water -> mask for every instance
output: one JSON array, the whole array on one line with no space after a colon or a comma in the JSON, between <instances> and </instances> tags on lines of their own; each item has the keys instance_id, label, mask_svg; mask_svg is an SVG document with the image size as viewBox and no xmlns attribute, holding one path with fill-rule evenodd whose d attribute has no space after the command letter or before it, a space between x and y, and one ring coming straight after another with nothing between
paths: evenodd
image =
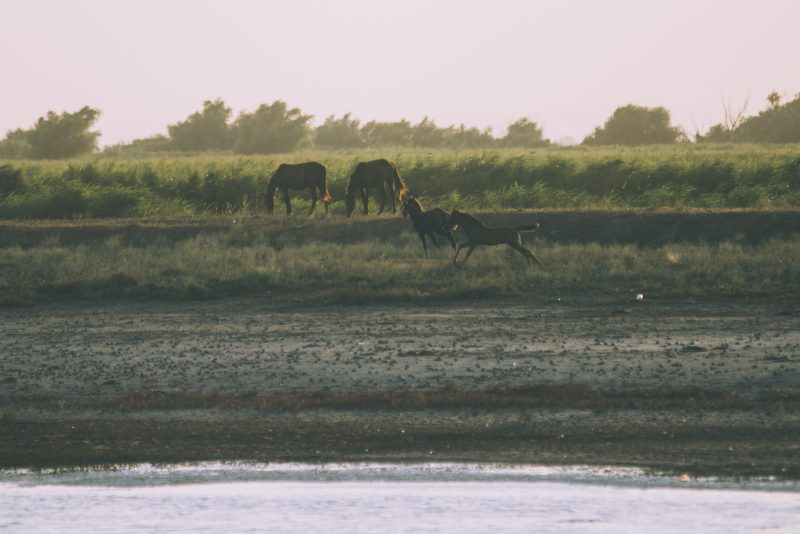
<instances>
[{"instance_id":1,"label":"water","mask_svg":"<svg viewBox=\"0 0 800 534\"><path fill-rule=\"evenodd\" d=\"M469 464L326 464L231 464L158 466L140 465L113 471L59 472L0 471L0 532L240 532L257 531L290 532L658 532L800 532L800 481L751 480L743 482L702 479L683 482L675 477L649 475L637 469L585 467L504 466Z\"/></svg>"}]
</instances>

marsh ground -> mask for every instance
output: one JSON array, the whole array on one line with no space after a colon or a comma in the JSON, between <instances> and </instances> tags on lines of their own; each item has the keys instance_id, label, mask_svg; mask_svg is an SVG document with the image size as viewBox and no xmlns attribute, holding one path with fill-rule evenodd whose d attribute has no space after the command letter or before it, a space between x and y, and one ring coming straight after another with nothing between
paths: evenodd
<instances>
[{"instance_id":1,"label":"marsh ground","mask_svg":"<svg viewBox=\"0 0 800 534\"><path fill-rule=\"evenodd\" d=\"M365 306L293 305L260 298L174 303L120 302L95 305L56 304L0 311L0 462L4 466L82 465L115 462L226 459L409 460L422 458L639 465L659 469L735 475L800 476L800 307L795 300L776 298L629 298L571 295L561 297L447 302L427 305L390 303Z\"/></svg>"}]
</instances>

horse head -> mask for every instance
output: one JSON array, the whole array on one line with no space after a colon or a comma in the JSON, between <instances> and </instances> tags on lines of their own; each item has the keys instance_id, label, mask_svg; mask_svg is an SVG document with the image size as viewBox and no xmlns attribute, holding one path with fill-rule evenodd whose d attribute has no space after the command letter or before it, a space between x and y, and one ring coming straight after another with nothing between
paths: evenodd
<instances>
[{"instance_id":1,"label":"horse head","mask_svg":"<svg viewBox=\"0 0 800 534\"><path fill-rule=\"evenodd\" d=\"M403 217L409 216L412 211L419 213L423 212L424 210L421 204L417 198L408 191L408 189L404 189L403 192L402 201L401 199L402 213Z\"/></svg>"},{"instance_id":2,"label":"horse head","mask_svg":"<svg viewBox=\"0 0 800 534\"><path fill-rule=\"evenodd\" d=\"M355 189L348 186L345 199L346 213L347 216L350 217L355 209L356 193Z\"/></svg>"}]
</instances>

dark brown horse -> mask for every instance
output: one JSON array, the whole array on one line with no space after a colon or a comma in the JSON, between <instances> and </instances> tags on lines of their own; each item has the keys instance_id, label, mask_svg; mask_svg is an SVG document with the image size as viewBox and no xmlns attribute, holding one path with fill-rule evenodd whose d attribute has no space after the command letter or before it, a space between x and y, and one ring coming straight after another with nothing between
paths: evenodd
<instances>
[{"instance_id":1,"label":"dark brown horse","mask_svg":"<svg viewBox=\"0 0 800 534\"><path fill-rule=\"evenodd\" d=\"M368 214L368 193L370 188L378 188L380 192L380 213L383 213L387 197L391 197L392 213L396 213L396 205L400 198L401 192L405 187L405 182L399 175L395 165L384 158L372 161L359 163L351 175L346 186L346 212L348 217L352 215L356 202L356 195L360 195L362 201L364 215Z\"/></svg>"},{"instance_id":2,"label":"dark brown horse","mask_svg":"<svg viewBox=\"0 0 800 534\"><path fill-rule=\"evenodd\" d=\"M292 209L289 196L289 189L310 189L312 203L309 214L313 214L317 201L317 190L322 198L326 214L328 213L328 205L332 198L327 188L326 168L318 162L307 162L299 164L281 164L272 176L269 182L266 198L266 206L268 213L272 214L274 210L274 201L277 189L282 190L288 216L292 214Z\"/></svg>"},{"instance_id":3,"label":"dark brown horse","mask_svg":"<svg viewBox=\"0 0 800 534\"><path fill-rule=\"evenodd\" d=\"M458 226L462 228L467 237L467 241L458 245L453 261L454 265L458 265L457 258L461 249L465 247L470 247L462 263L464 265L477 245L486 245L491 246L504 244L513 248L525 257L530 266L535 262L541 266L539 261L532 252L523 246L520 232L529 232L536 231L539 227L538 223L514 228L508 227L489 227L473 216L454 209L448 220L448 224L451 228Z\"/></svg>"},{"instance_id":4,"label":"dark brown horse","mask_svg":"<svg viewBox=\"0 0 800 534\"><path fill-rule=\"evenodd\" d=\"M429 236L433 244L437 244L433 233L438 233L449 241L452 247L456 247L455 241L452 235L452 229L448 224L448 214L443 210L439 208L435 208L426 212L417 198L410 194L404 194L402 201L402 215L410 217L414 228L420 237L426 257L428 252L426 241L426 235Z\"/></svg>"}]
</instances>

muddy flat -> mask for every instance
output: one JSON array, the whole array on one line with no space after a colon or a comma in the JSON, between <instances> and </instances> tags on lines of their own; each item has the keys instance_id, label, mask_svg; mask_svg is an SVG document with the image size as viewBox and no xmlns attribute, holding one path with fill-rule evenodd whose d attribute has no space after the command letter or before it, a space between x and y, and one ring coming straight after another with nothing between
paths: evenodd
<instances>
[{"instance_id":1,"label":"muddy flat","mask_svg":"<svg viewBox=\"0 0 800 534\"><path fill-rule=\"evenodd\" d=\"M549 299L544 302L471 302L420 306L408 305L301 308L274 307L262 301L244 300L205 303L104 305L100 307L59 306L1 312L0 395L88 396L126 394L152 390L243 393L287 391L458 387L473 388L501 385L580 383L608 389L697 386L705 389L755 391L771 388L800 390L800 305L789 301L720 301L684 300L631 302Z\"/></svg>"},{"instance_id":2,"label":"muddy flat","mask_svg":"<svg viewBox=\"0 0 800 534\"><path fill-rule=\"evenodd\" d=\"M0 311L0 464L5 466L80 465L126 461L185 461L215 459L417 459L435 455L439 459L623 464L707 473L800 476L800 305L781 299L701 299L641 300L566 297L527 301L488 301L406 305L292 307L258 299L181 303L124 303L96 305L54 305Z\"/></svg>"}]
</instances>

